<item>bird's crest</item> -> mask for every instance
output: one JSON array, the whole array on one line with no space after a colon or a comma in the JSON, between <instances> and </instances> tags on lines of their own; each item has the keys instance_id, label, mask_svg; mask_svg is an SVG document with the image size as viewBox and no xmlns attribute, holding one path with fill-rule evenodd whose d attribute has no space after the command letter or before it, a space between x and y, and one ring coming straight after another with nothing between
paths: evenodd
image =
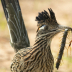
<instances>
[{"instance_id":1,"label":"bird's crest","mask_svg":"<svg viewBox=\"0 0 72 72\"><path fill-rule=\"evenodd\" d=\"M38 21L38 25L37 25L38 27L42 26L44 23L47 23L47 24L53 22L57 23L57 21L56 21L55 13L53 11L51 8L50 9L48 7L49 13L48 12L44 10L44 12L39 13L39 15L36 17L36 21ZM50 13L50 14L49 14Z\"/></svg>"}]
</instances>

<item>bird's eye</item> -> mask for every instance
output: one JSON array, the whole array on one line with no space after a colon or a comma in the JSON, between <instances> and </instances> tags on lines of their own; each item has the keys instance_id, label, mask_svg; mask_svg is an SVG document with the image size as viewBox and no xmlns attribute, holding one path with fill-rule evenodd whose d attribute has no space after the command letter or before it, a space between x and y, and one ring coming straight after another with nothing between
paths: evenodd
<instances>
[{"instance_id":1,"label":"bird's eye","mask_svg":"<svg viewBox=\"0 0 72 72\"><path fill-rule=\"evenodd\" d=\"M44 27L47 25L44 25L40 27L39 30L44 29Z\"/></svg>"}]
</instances>

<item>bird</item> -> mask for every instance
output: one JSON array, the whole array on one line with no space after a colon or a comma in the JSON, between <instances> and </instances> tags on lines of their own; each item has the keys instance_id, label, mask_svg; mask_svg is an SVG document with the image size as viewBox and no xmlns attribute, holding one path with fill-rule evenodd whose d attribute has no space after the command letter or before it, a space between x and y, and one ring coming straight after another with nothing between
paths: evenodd
<instances>
[{"instance_id":1,"label":"bird","mask_svg":"<svg viewBox=\"0 0 72 72\"><path fill-rule=\"evenodd\" d=\"M36 16L37 26L36 36L34 45L31 47L30 48L30 43L26 29L25 24L23 20L21 11L20 7L19 2L18 0L1 0L1 1L4 11L5 16L8 24L7 24L9 29L10 37L10 41L11 45L14 49L16 53L12 60L10 68L11 72L53 72L54 68L54 58L51 51L51 44L53 37L57 35L58 33L62 32L66 29L71 29L71 27L65 26L60 25L57 21L55 15L55 14L51 8L48 8L48 12L45 10L41 12L38 13L38 16Z\"/></svg>"}]
</instances>

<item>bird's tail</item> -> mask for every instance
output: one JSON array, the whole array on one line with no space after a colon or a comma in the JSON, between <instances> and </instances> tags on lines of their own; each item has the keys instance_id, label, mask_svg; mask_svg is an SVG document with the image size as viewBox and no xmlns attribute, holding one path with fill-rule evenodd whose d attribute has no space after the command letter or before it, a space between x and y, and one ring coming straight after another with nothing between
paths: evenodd
<instances>
[{"instance_id":1,"label":"bird's tail","mask_svg":"<svg viewBox=\"0 0 72 72\"><path fill-rule=\"evenodd\" d=\"M24 23L22 16L21 9L20 8L19 1L17 0L1 0L1 1L3 8L4 12L8 25L10 36L10 40L12 41L10 41L12 48L13 46L16 52L21 49L27 47L31 46L30 45L29 39L27 33Z\"/></svg>"}]
</instances>

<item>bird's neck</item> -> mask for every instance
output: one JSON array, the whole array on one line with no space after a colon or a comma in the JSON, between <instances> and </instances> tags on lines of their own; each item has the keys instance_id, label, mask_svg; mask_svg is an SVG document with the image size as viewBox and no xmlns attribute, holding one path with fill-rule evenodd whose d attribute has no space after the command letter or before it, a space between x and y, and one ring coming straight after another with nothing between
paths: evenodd
<instances>
[{"instance_id":1,"label":"bird's neck","mask_svg":"<svg viewBox=\"0 0 72 72\"><path fill-rule=\"evenodd\" d=\"M51 41L46 38L39 38L41 39L36 39L35 43L33 47L33 50L31 52L32 54L33 52L32 57L36 57L35 60L36 58L36 62L38 62L39 67L42 67L40 69L42 68L43 69L44 67L44 72L51 72L53 71L53 67L54 62L53 58L50 47ZM40 71L41 71L41 70L40 70ZM52 71L51 71L51 70L52 70ZM43 71L42 71L42 72L43 72Z\"/></svg>"},{"instance_id":2,"label":"bird's neck","mask_svg":"<svg viewBox=\"0 0 72 72\"><path fill-rule=\"evenodd\" d=\"M42 51L46 54L47 53L48 54L49 53L50 55L51 51L51 47L50 49L51 41L53 39L49 39L45 37L43 37L35 40L35 45L34 43L33 49L39 49L39 51L41 51L42 53Z\"/></svg>"}]
</instances>

